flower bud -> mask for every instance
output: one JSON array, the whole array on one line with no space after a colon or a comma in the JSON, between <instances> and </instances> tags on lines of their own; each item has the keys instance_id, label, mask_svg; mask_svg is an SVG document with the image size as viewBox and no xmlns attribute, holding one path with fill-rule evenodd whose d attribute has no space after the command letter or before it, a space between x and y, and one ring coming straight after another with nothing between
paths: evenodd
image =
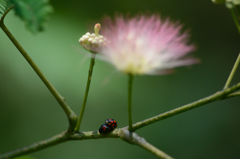
<instances>
[{"instance_id":1,"label":"flower bud","mask_svg":"<svg viewBox=\"0 0 240 159\"><path fill-rule=\"evenodd\" d=\"M79 39L79 43L87 50L93 53L97 53L101 51L102 48L106 46L107 42L108 43L110 42L102 35L100 35L98 34L101 27L102 26L98 23L97 23L94 28L95 33L90 34L89 32L88 32Z\"/></svg>"}]
</instances>

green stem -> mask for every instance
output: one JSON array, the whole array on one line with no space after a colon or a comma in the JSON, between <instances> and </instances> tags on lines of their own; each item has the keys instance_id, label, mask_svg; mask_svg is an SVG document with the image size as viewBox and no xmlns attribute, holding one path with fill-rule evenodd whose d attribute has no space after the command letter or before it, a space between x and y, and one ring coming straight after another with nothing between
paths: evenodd
<instances>
[{"instance_id":1,"label":"green stem","mask_svg":"<svg viewBox=\"0 0 240 159\"><path fill-rule=\"evenodd\" d=\"M106 138L120 138L125 141L129 143L137 145L143 148L153 154L161 158L166 159L171 159L171 157L162 151L150 144L143 138L139 136L135 133L130 132L125 128L120 128L122 129L117 129L110 133L105 135L102 135L96 131L81 132L72 134L70 133L65 132L54 136L46 140L41 141L22 148L3 154L0 154L0 159L7 159L17 157L23 155L29 154L52 146L68 141L77 140L99 139Z\"/></svg>"},{"instance_id":2,"label":"green stem","mask_svg":"<svg viewBox=\"0 0 240 159\"><path fill-rule=\"evenodd\" d=\"M220 91L210 96L204 98L197 101L180 107L166 112L150 118L137 123L133 125L133 131L134 131L141 128L151 124L167 118L174 116L179 114L190 110L207 104L215 101L222 100L227 98L234 97L238 95L240 95L239 93L233 93L240 89L240 83L237 84L229 88L222 91Z\"/></svg>"},{"instance_id":3,"label":"green stem","mask_svg":"<svg viewBox=\"0 0 240 159\"><path fill-rule=\"evenodd\" d=\"M229 86L234 76L238 66L240 62L240 54L239 54L237 59L231 72L228 78L224 87L224 89L227 89ZM237 18L236 14L233 8L231 8L230 11L231 11L234 22L238 30L238 31L240 35L240 25Z\"/></svg>"},{"instance_id":4,"label":"green stem","mask_svg":"<svg viewBox=\"0 0 240 159\"><path fill-rule=\"evenodd\" d=\"M30 145L13 151L4 154L0 154L0 159L8 159L28 154L44 149L61 143L72 140L80 140L91 139L110 138L119 138L118 132L119 134L119 129L118 129L113 132L107 135L104 135L104 136L95 131L84 132L71 134L66 132L56 135L46 140L41 141Z\"/></svg>"},{"instance_id":5,"label":"green stem","mask_svg":"<svg viewBox=\"0 0 240 159\"><path fill-rule=\"evenodd\" d=\"M240 96L240 92L234 92L236 93L229 94L227 97L229 98L233 97Z\"/></svg>"},{"instance_id":6,"label":"green stem","mask_svg":"<svg viewBox=\"0 0 240 159\"><path fill-rule=\"evenodd\" d=\"M131 144L134 144L139 146L160 158L165 159L173 159L173 158L164 152L147 142L144 138L139 136L137 133L131 132L126 129L122 129L119 131L119 135L121 139Z\"/></svg>"},{"instance_id":7,"label":"green stem","mask_svg":"<svg viewBox=\"0 0 240 159\"><path fill-rule=\"evenodd\" d=\"M132 131L132 91L133 79L133 75L131 74L129 74L128 89L128 114L129 126L128 130L129 128L129 131Z\"/></svg>"},{"instance_id":8,"label":"green stem","mask_svg":"<svg viewBox=\"0 0 240 159\"><path fill-rule=\"evenodd\" d=\"M235 24L238 30L238 31L240 35L240 25L238 21L238 19L233 8L230 9L230 10Z\"/></svg>"},{"instance_id":9,"label":"green stem","mask_svg":"<svg viewBox=\"0 0 240 159\"><path fill-rule=\"evenodd\" d=\"M64 111L68 118L69 122L69 131L73 131L76 124L77 118L77 117L73 111L70 108L65 101L65 100L51 84L44 75L38 67L27 53L22 47L11 33L4 24L2 20L0 23L0 26L5 33L9 38L15 46L20 52L30 65L43 82L55 98L58 102Z\"/></svg>"},{"instance_id":10,"label":"green stem","mask_svg":"<svg viewBox=\"0 0 240 159\"><path fill-rule=\"evenodd\" d=\"M80 127L84 113L85 108L88 96L88 94L91 82L92 75L93 69L95 62L95 58L96 54L92 53L92 56L90 64L88 76L86 89L85 92L84 100L83 101L81 110L77 124L75 128L75 132L78 132L80 129Z\"/></svg>"},{"instance_id":11,"label":"green stem","mask_svg":"<svg viewBox=\"0 0 240 159\"><path fill-rule=\"evenodd\" d=\"M224 87L224 89L227 89L228 88L230 84L237 69L240 62L240 52L236 61L230 74Z\"/></svg>"},{"instance_id":12,"label":"green stem","mask_svg":"<svg viewBox=\"0 0 240 159\"><path fill-rule=\"evenodd\" d=\"M61 134L60 134L50 138L51 139L44 140L37 143L35 143L26 147L21 148L4 154L0 155L0 159L7 159L14 158L19 156L28 154L44 149L61 143L68 140L68 135L64 133L63 133Z\"/></svg>"}]
</instances>

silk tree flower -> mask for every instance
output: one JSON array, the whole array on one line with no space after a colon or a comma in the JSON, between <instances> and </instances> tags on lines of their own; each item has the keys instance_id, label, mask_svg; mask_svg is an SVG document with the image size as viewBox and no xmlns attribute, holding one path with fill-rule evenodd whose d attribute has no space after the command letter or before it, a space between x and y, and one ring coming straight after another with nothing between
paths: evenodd
<instances>
[{"instance_id":1,"label":"silk tree flower","mask_svg":"<svg viewBox=\"0 0 240 159\"><path fill-rule=\"evenodd\" d=\"M194 45L188 43L189 36L187 32L181 32L182 26L177 23L172 23L169 19L163 20L157 15L147 16L142 15L131 18L126 18L122 16L118 16L113 20L107 16L103 21L102 26L105 26L101 29L102 33L110 42L107 46L102 49L100 54L100 58L112 64L119 70L125 73L130 74L136 75L147 74L162 74L169 73L175 67L191 65L197 63L199 59L192 58L185 56L196 49Z\"/></svg>"},{"instance_id":2,"label":"silk tree flower","mask_svg":"<svg viewBox=\"0 0 240 159\"><path fill-rule=\"evenodd\" d=\"M103 47L107 44L108 41L107 40L103 35L99 35L99 30L101 29L101 25L98 22L94 27L94 31L96 32L91 34L88 32L79 39L79 43L87 50L93 53L98 53L102 48Z\"/></svg>"}]
</instances>

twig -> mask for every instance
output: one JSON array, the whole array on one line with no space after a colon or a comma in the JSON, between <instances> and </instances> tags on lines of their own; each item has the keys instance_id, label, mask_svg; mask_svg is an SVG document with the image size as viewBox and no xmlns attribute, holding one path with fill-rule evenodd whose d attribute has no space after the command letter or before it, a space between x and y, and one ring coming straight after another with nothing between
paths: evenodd
<instances>
[{"instance_id":1,"label":"twig","mask_svg":"<svg viewBox=\"0 0 240 159\"><path fill-rule=\"evenodd\" d=\"M8 159L23 155L27 154L44 149L54 145L59 144L63 142L68 140L69 136L65 133L63 133L58 135L57 135L49 139L36 143L33 144L29 146L25 147L0 155L0 159Z\"/></svg>"},{"instance_id":2,"label":"twig","mask_svg":"<svg viewBox=\"0 0 240 159\"><path fill-rule=\"evenodd\" d=\"M235 73L240 62L240 52L235 63L230 74L224 87L224 89L227 89L229 86L232 80Z\"/></svg>"},{"instance_id":3,"label":"twig","mask_svg":"<svg viewBox=\"0 0 240 159\"><path fill-rule=\"evenodd\" d=\"M35 63L23 48L18 42L15 38L7 28L4 24L2 20L0 23L0 26L5 33L9 38L15 46L20 52L27 61L31 66L33 69L43 82L50 91L55 98L61 106L68 118L69 122L69 126L68 131L73 131L77 122L77 118L76 114L72 111L65 101L65 100L53 86L47 79L45 76L38 67Z\"/></svg>"},{"instance_id":4,"label":"twig","mask_svg":"<svg viewBox=\"0 0 240 159\"><path fill-rule=\"evenodd\" d=\"M93 69L95 62L95 58L96 54L92 53L91 61L90 63L88 76L86 89L85 90L85 94L84 99L82 105L81 111L74 131L77 132L80 130L80 127L84 113L85 108L88 96L88 94L91 82L92 77Z\"/></svg>"},{"instance_id":5,"label":"twig","mask_svg":"<svg viewBox=\"0 0 240 159\"><path fill-rule=\"evenodd\" d=\"M232 94L230 94L240 89L240 83L237 84L229 88L222 91L220 91L210 96L204 98L197 101L180 107L166 112L150 118L137 123L133 125L133 131L134 131L143 127L159 121L176 115L190 110L215 101L221 100L240 95L240 93Z\"/></svg>"}]
</instances>

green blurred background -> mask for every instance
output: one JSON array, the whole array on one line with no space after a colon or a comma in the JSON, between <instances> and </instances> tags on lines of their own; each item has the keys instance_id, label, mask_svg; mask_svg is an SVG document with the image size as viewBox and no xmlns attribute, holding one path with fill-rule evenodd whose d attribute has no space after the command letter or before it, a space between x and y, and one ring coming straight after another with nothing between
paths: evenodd
<instances>
[{"instance_id":1,"label":"green blurred background","mask_svg":"<svg viewBox=\"0 0 240 159\"><path fill-rule=\"evenodd\" d=\"M57 0L51 0L54 10L44 32L36 35L31 34L25 27L22 21L11 12L7 16L5 20L6 25L20 43L30 55L56 89L66 98L68 103L75 112L79 114L84 94L88 70L89 60L85 58L87 53L78 43L78 39L86 33L88 24L98 22L106 15L113 15L117 13L122 13L134 15L140 13L158 13L164 17L169 17L174 20L178 20L185 24L185 28L191 30L192 40L199 48L192 54L201 59L201 63L188 68L177 68L174 74L162 76L138 76L134 79L133 96L133 119L134 123L194 101L207 96L222 89L239 52L240 39L229 10L223 5L215 5L209 0L130 0L113 1L107 0L91 0L83 1L71 0L67 1ZM0 34L0 98L1 102L0 111L0 154L50 137L66 130L68 123L63 111L51 94L1 29ZM230 99L209 104L140 129L137 133L155 146L178 159L233 159L240 158L240 97ZM127 114L127 76L117 71L111 66L97 59L95 67L88 101L81 128L84 131L97 130L106 119L111 117L117 120L119 128L128 125ZM35 159L77 159L82 158L86 159L99 158L129 159L136 158L158 158L137 146L130 145L119 139L101 139L99 140L71 141L31 154ZM240 75L239 68L232 83L239 83Z\"/></svg>"}]
</instances>

